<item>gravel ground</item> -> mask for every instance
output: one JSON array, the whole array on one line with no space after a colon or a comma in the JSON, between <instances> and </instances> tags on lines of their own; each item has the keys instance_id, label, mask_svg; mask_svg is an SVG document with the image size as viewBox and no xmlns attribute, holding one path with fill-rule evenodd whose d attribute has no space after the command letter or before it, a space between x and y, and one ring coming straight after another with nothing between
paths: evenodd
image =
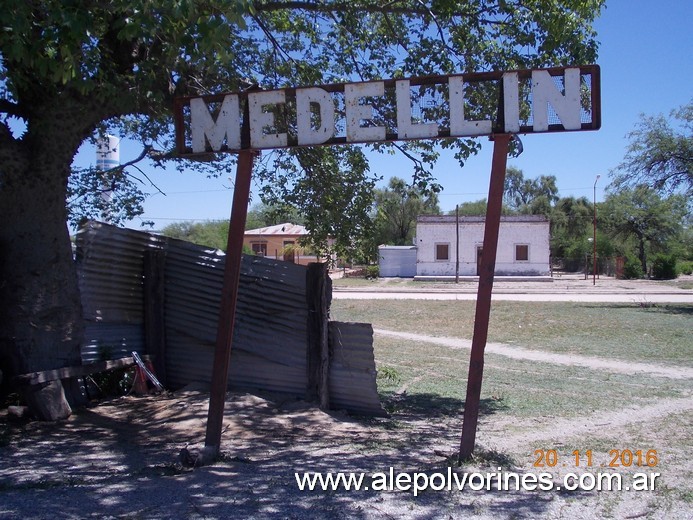
<instances>
[{"instance_id":1,"label":"gravel ground","mask_svg":"<svg viewBox=\"0 0 693 520\"><path fill-rule=\"evenodd\" d=\"M690 463L680 475L655 492L475 491L426 491L415 497L412 491L299 491L294 472L388 472L391 466L397 472L446 473L459 441L460 417L395 416L381 420L357 420L340 413L326 414L301 401L285 401L248 394L229 394L223 438L222 460L211 466L187 468L177 463L180 449L203 439L208 393L192 390L158 396L118 398L79 412L61 423L0 423L6 429L0 449L0 518L11 518L409 518L691 518L690 506L673 487L690 485ZM581 429L570 421L546 422L538 429L540 418L512 424L513 435L507 436L508 425L496 418L482 416L477 460L455 471L460 473L508 471L539 473L528 458L513 452L523 445L523 430L530 441L590 433L590 417L581 418ZM643 410L633 408L614 415L611 428L617 443L625 440L633 423L659 421L668 416L690 427L690 401L672 400ZM602 414L593 429L602 430L611 420ZM660 440L672 433L666 430L652 433Z\"/></svg>"},{"instance_id":2,"label":"gravel ground","mask_svg":"<svg viewBox=\"0 0 693 520\"><path fill-rule=\"evenodd\" d=\"M595 457L606 457L609 448L661 447L662 467L643 469L662 472L656 491L548 491L448 490L420 492L360 490L300 491L296 483L295 472L365 472L370 475L389 471L446 475L458 446L462 417L442 415L433 410L421 415L395 414L388 419L353 418L339 412L327 414L304 402L242 393L228 394L221 461L209 466L189 468L179 464L180 450L203 441L209 393L191 388L184 391L144 397L126 397L99 403L59 423L10 422L5 410L0 410L0 518L334 518L385 519L389 518L570 519L617 518L679 519L692 518L691 398L654 400L647 407L615 406L612 414L588 415L575 420L544 417L520 420L500 415L481 415L475 460L453 470L460 476L464 473L508 471L539 474L532 457L534 448L556 449L566 454L586 439L599 439L606 447L602 453L595 444ZM615 293L654 302L655 293L679 295L693 302L693 291L667 285L601 279L592 287L591 281L573 277L548 283L499 282L493 291L542 299L542 295L567 293L592 298ZM690 371L672 371L658 376L690 379ZM571 467L551 468L553 477L562 477ZM635 379L643 367L618 367L614 371L632 370ZM432 292L463 294L447 285ZM621 468L621 474L630 479L635 468ZM476 284L469 282L464 290L473 297ZM350 296L350 291L338 290L334 297ZM566 360L546 358L537 362L550 363ZM376 287L382 293L390 287Z\"/></svg>"}]
</instances>

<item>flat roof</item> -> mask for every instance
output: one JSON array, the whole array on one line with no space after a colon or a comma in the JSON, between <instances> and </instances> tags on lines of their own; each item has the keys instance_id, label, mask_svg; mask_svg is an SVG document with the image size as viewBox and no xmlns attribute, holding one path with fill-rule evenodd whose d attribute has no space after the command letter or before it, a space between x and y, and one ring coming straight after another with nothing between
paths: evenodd
<instances>
[{"instance_id":1,"label":"flat roof","mask_svg":"<svg viewBox=\"0 0 693 520\"><path fill-rule=\"evenodd\" d=\"M549 219L543 215L501 215L501 222L525 222L548 223ZM450 223L455 224L457 216L453 215L421 215L417 217L417 223ZM459 223L485 223L485 216L459 216Z\"/></svg>"}]
</instances>

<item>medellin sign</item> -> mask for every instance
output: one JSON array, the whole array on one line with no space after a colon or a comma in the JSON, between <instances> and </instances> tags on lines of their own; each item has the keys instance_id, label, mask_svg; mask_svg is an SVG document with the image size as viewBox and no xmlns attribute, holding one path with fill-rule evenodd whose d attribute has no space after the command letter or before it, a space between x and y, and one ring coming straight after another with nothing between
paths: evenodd
<instances>
[{"instance_id":1,"label":"medellin sign","mask_svg":"<svg viewBox=\"0 0 693 520\"><path fill-rule=\"evenodd\" d=\"M232 345L243 241L254 158L257 150L309 146L384 142L397 140L457 138L490 135L494 146L481 261L459 459L468 458L474 449L487 336L508 149L513 134L598 130L601 124L600 71L597 65L586 66L422 77L272 90L248 90L243 92L175 99L176 148L180 156L191 156L221 152L236 152L238 157L211 384L205 449L216 458L220 448L231 349ZM329 359L328 342L322 340L317 380L308 384L309 389L316 385L322 407L329 404L329 383L324 359Z\"/></svg>"},{"instance_id":2,"label":"medellin sign","mask_svg":"<svg viewBox=\"0 0 693 520\"><path fill-rule=\"evenodd\" d=\"M252 91L176 99L176 117L177 151L183 155L216 152L235 152L246 149L256 150L333 144L376 143L399 140L471 137L482 135L595 130L601 125L600 74L598 65L423 77L260 91ZM248 114L248 134L243 138L244 112Z\"/></svg>"}]
</instances>

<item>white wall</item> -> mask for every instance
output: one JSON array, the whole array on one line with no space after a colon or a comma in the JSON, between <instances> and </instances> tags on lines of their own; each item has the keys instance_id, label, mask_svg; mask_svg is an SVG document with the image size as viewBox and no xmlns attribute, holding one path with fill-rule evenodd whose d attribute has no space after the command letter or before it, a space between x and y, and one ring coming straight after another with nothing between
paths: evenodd
<instances>
[{"instance_id":1,"label":"white wall","mask_svg":"<svg viewBox=\"0 0 693 520\"><path fill-rule=\"evenodd\" d=\"M379 277L413 277L416 275L417 251L415 246L379 246L378 250L379 254Z\"/></svg>"},{"instance_id":2,"label":"white wall","mask_svg":"<svg viewBox=\"0 0 693 520\"><path fill-rule=\"evenodd\" d=\"M500 225L495 275L548 275L550 271L549 266L549 221L508 222L504 221ZM418 247L417 266L417 276L455 276L455 256L456 246L455 223L451 222L417 222L416 242ZM459 274L464 276L477 275L476 250L483 244L484 222L460 222L460 242L459 251L460 269ZM436 244L445 243L449 244L449 261L436 261L435 256ZM515 261L515 247L518 243L528 245L528 261Z\"/></svg>"}]
</instances>

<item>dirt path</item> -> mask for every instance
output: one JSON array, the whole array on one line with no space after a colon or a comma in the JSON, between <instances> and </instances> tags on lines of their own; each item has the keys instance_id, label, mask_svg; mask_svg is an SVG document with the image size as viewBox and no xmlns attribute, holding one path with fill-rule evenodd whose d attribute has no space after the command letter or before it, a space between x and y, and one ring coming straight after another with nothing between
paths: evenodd
<instances>
[{"instance_id":1,"label":"dirt path","mask_svg":"<svg viewBox=\"0 0 693 520\"><path fill-rule=\"evenodd\" d=\"M571 437L582 438L597 435L605 431L618 431L627 426L636 423L651 424L663 418L677 414L684 414L693 411L693 399L687 398L658 399L651 405L640 407L632 406L608 412L601 411L595 414L583 416L579 418L552 419L550 426L536 428L536 425L524 429L521 433L513 434L504 433L497 438L505 446L529 445L539 441L551 439L567 439Z\"/></svg>"},{"instance_id":2,"label":"dirt path","mask_svg":"<svg viewBox=\"0 0 693 520\"><path fill-rule=\"evenodd\" d=\"M674 379L693 379L693 369L684 367L672 367L647 363L630 362L614 359L593 357L574 354L560 354L528 349L497 343L487 343L485 352L500 355L514 359L535 361L562 365L581 366L616 373L635 374L644 373L650 376L664 377ZM410 341L430 343L454 349L471 349L471 340L448 337L440 337L379 329L374 329L374 334L404 339Z\"/></svg>"}]
</instances>

